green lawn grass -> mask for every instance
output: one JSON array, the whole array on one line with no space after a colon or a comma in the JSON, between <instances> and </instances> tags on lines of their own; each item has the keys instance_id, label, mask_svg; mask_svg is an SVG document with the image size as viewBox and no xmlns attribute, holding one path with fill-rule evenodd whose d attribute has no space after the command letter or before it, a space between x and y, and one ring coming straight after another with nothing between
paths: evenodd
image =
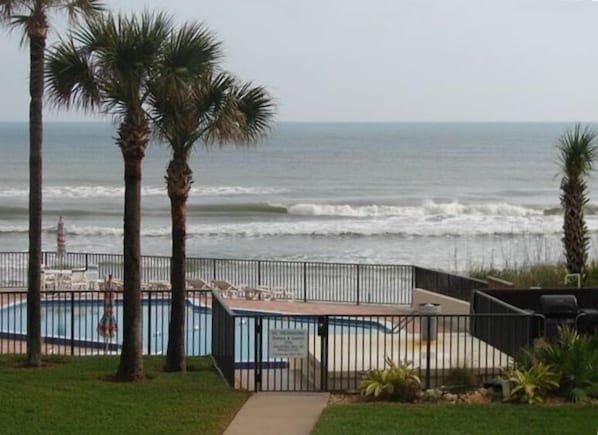
<instances>
[{"instance_id":1,"label":"green lawn grass","mask_svg":"<svg viewBox=\"0 0 598 435\"><path fill-rule=\"evenodd\" d=\"M385 403L378 403L331 405L325 410L312 435L324 435L401 434L416 435L441 434L445 435L472 434L494 435L499 434L517 434L592 435L598 432L598 406L563 405L559 406L538 406L501 404L479 405L416 405Z\"/></svg>"},{"instance_id":2,"label":"green lawn grass","mask_svg":"<svg viewBox=\"0 0 598 435\"><path fill-rule=\"evenodd\" d=\"M118 357L103 357L51 358L48 365L38 369L18 367L22 356L1 356L0 364L0 434L220 434L248 397L248 393L229 389L215 370L209 358L188 358L188 373L166 373L162 371L163 357L145 357L146 381L138 384L118 383L110 380L118 365Z\"/></svg>"}]
</instances>

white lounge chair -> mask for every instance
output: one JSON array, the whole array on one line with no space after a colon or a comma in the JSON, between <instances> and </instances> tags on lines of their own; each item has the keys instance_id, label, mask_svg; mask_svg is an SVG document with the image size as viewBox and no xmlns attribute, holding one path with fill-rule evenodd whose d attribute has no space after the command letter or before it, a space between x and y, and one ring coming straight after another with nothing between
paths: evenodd
<instances>
[{"instance_id":1,"label":"white lounge chair","mask_svg":"<svg viewBox=\"0 0 598 435\"><path fill-rule=\"evenodd\" d=\"M156 281L148 281L147 286L148 290L166 291L171 289L171 283L167 281L158 280Z\"/></svg>"},{"instance_id":2,"label":"white lounge chair","mask_svg":"<svg viewBox=\"0 0 598 435\"><path fill-rule=\"evenodd\" d=\"M246 299L260 300L267 301L273 300L272 290L269 288L259 286L257 287L249 287L245 289L245 295Z\"/></svg>"},{"instance_id":3,"label":"white lounge chair","mask_svg":"<svg viewBox=\"0 0 598 435\"><path fill-rule=\"evenodd\" d=\"M227 298L235 298L239 297L239 289L237 288L227 280L212 280L210 284L211 288L219 292L222 297Z\"/></svg>"},{"instance_id":4,"label":"white lounge chair","mask_svg":"<svg viewBox=\"0 0 598 435\"><path fill-rule=\"evenodd\" d=\"M210 290L211 288L209 284L205 281L202 279L186 279L186 286L188 290Z\"/></svg>"},{"instance_id":5,"label":"white lounge chair","mask_svg":"<svg viewBox=\"0 0 598 435\"><path fill-rule=\"evenodd\" d=\"M56 288L56 278L54 274L52 273L46 273L43 269L41 272L41 286L43 290L47 290L50 289L55 290Z\"/></svg>"},{"instance_id":6,"label":"white lounge chair","mask_svg":"<svg viewBox=\"0 0 598 435\"><path fill-rule=\"evenodd\" d=\"M72 290L86 290L90 287L85 275L86 271L83 269L73 269L70 278L70 282L67 286Z\"/></svg>"},{"instance_id":7,"label":"white lounge chair","mask_svg":"<svg viewBox=\"0 0 598 435\"><path fill-rule=\"evenodd\" d=\"M88 265L87 269L85 271L85 279L88 283L88 287L87 288L91 290L95 290L98 288L99 274L99 269L97 265Z\"/></svg>"}]
</instances>

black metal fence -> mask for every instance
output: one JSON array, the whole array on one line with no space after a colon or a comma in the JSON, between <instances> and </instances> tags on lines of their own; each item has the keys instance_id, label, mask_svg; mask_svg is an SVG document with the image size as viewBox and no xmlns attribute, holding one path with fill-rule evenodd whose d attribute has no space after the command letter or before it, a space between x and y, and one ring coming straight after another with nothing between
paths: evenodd
<instances>
[{"instance_id":1,"label":"black metal fence","mask_svg":"<svg viewBox=\"0 0 598 435\"><path fill-rule=\"evenodd\" d=\"M475 290L485 289L488 286L486 281L468 277L461 276L449 273L413 266L414 283L414 287L428 290L468 302L471 300L472 295Z\"/></svg>"},{"instance_id":2,"label":"black metal fence","mask_svg":"<svg viewBox=\"0 0 598 435\"><path fill-rule=\"evenodd\" d=\"M483 292L475 291L472 298L471 307L472 313L484 315L493 314L504 315L505 317L476 317L472 324L472 334L480 339L485 341L511 356L516 356L523 347L531 346L534 340L544 334L544 322L542 317L532 312L515 307L504 302Z\"/></svg>"},{"instance_id":3,"label":"black metal fence","mask_svg":"<svg viewBox=\"0 0 598 435\"><path fill-rule=\"evenodd\" d=\"M413 281L412 266L400 265L382 265L260 260L218 259L206 258L187 258L186 270L188 279L219 280L226 280L238 286L263 286L273 288L283 288L296 299L306 301L391 304L410 304ZM69 253L63 258L57 256L55 252L44 252L42 256L43 264L51 268L86 268L90 265L97 265L100 278L112 274L115 279L122 279L123 262L121 254ZM0 253L0 287L9 288L22 288L27 286L27 252L9 253ZM170 280L170 257L156 256L142 256L142 282Z\"/></svg>"},{"instance_id":4,"label":"black metal fence","mask_svg":"<svg viewBox=\"0 0 598 435\"><path fill-rule=\"evenodd\" d=\"M211 338L212 342L212 356L217 367L230 386L235 386L235 340L236 336L235 329L236 321L233 313L221 299L219 295L214 294L212 300L212 334Z\"/></svg>"},{"instance_id":5,"label":"black metal fence","mask_svg":"<svg viewBox=\"0 0 598 435\"><path fill-rule=\"evenodd\" d=\"M53 291L42 293L41 313L42 317L42 352L46 354L85 355L119 353L122 342L122 301L121 294L117 292L112 311L118 327L113 337L105 337L97 330L104 313L104 292L88 291ZM6 291L0 293L0 353L26 353L27 312L25 291ZM161 354L166 353L168 338L168 326L170 314L170 293L144 292L142 294L142 337L144 354ZM191 355L209 355L212 350L212 314L210 309L211 291L189 290L187 298L186 325L186 354Z\"/></svg>"},{"instance_id":6,"label":"black metal fence","mask_svg":"<svg viewBox=\"0 0 598 435\"><path fill-rule=\"evenodd\" d=\"M481 383L498 375L501 369L510 365L516 348L526 344L519 337L532 337L530 315L521 314L425 315L421 314L365 315L346 314L322 315L279 314L263 312L232 311L221 297L208 291L192 291L187 296L186 331L186 354L191 355L212 355L216 365L232 387L260 391L329 391L356 392L364 374L369 370L385 368L385 358L398 362L410 362L419 374L425 387L444 384L455 369L469 369ZM113 337L103 337L98 332L98 326L104 313L104 292L88 291L43 292L42 309L42 351L47 354L84 355L115 354L120 351L122 336L120 329ZM26 353L26 291L8 291L0 293L0 353ZM143 292L142 315L143 348L145 354L162 354L166 352L170 311L169 292ZM122 301L118 293L112 308L118 325L122 325ZM504 325L499 331L490 329L495 324Z\"/></svg>"},{"instance_id":7,"label":"black metal fence","mask_svg":"<svg viewBox=\"0 0 598 435\"><path fill-rule=\"evenodd\" d=\"M226 342L226 357L223 352L215 358L230 383L236 387L256 391L313 391L356 392L363 377L368 371L386 368L386 357L397 363L409 362L419 375L425 388L446 384L457 370L469 369L479 384L499 376L502 369L513 365L513 357L470 333L470 325L490 317L501 322L513 322L511 329L517 335L525 335L528 331L516 329L528 327L527 316L501 315L397 315L393 316L371 315L307 315L251 314L233 313L222 310L216 316L221 315L229 327L235 324L234 343Z\"/></svg>"},{"instance_id":8,"label":"black metal fence","mask_svg":"<svg viewBox=\"0 0 598 435\"><path fill-rule=\"evenodd\" d=\"M544 336L550 336L554 331L550 333L547 328L556 330L557 325L568 323L582 333L595 333L598 329L598 310L594 307L598 306L598 289L584 288L586 289L494 289L474 292L471 304L471 311L476 314L485 313L492 313L522 315L527 315L529 324L526 334L520 335L515 332L513 322L502 322L495 319L477 320L472 332L477 336L509 354L513 355L523 346L532 344L534 339ZM540 312L540 299L541 295L574 295L581 311L567 316L557 315L557 318L552 318L545 313ZM517 329L523 332L523 327Z\"/></svg>"}]
</instances>

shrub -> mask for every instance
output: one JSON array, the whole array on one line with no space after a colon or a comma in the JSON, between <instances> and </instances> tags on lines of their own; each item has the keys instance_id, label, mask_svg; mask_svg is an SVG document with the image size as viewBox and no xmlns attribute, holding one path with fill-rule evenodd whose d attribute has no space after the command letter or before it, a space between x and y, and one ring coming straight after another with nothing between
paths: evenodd
<instances>
[{"instance_id":1,"label":"shrub","mask_svg":"<svg viewBox=\"0 0 598 435\"><path fill-rule=\"evenodd\" d=\"M418 393L421 389L421 382L414 369L409 362L397 364L386 356L385 362L388 367L382 370L370 370L365 376L360 385L360 391L362 395L379 399L409 402L414 401Z\"/></svg>"},{"instance_id":2,"label":"shrub","mask_svg":"<svg viewBox=\"0 0 598 435\"><path fill-rule=\"evenodd\" d=\"M558 376L561 394L576 402L585 401L591 396L598 397L598 335L580 335L572 328L566 326L559 328L558 336L553 340L539 339L535 341L534 346L530 349L524 349L516 360L516 369L527 370L540 363L550 367Z\"/></svg>"},{"instance_id":3,"label":"shrub","mask_svg":"<svg viewBox=\"0 0 598 435\"><path fill-rule=\"evenodd\" d=\"M521 369L515 368L511 369L506 372L506 378L511 385L510 394L508 401L514 401L531 404L542 403L548 391L558 389L559 387L558 378L558 374L553 371L551 367L547 366L541 362L537 362L527 369Z\"/></svg>"},{"instance_id":4,"label":"shrub","mask_svg":"<svg viewBox=\"0 0 598 435\"><path fill-rule=\"evenodd\" d=\"M598 335L580 335L571 327L561 327L559 331L557 338L554 342L539 340L535 347L535 353L536 359L552 366L558 371L560 377L561 393L576 402L587 400L589 396L598 396Z\"/></svg>"}]
</instances>

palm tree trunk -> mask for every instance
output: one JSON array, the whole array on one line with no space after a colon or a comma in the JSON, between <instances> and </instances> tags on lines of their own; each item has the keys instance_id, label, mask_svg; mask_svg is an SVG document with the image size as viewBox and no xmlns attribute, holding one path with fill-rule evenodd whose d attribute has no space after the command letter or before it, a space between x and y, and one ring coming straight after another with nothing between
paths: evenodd
<instances>
[{"instance_id":1,"label":"palm tree trunk","mask_svg":"<svg viewBox=\"0 0 598 435\"><path fill-rule=\"evenodd\" d=\"M583 273L587 260L587 253L589 241L588 232L584 216L584 206L587 201L584 194L585 188L585 183L575 178L568 178L568 182L561 185L563 193L561 200L564 210L563 241L565 248L565 254L568 273Z\"/></svg>"},{"instance_id":2,"label":"palm tree trunk","mask_svg":"<svg viewBox=\"0 0 598 435\"><path fill-rule=\"evenodd\" d=\"M42 217L42 148L43 134L42 105L44 86L44 57L46 41L45 36L30 36L30 105L29 120L30 138L29 175L30 179L29 206L29 252L28 275L27 312L27 362L29 366L41 366L41 239Z\"/></svg>"},{"instance_id":3,"label":"palm tree trunk","mask_svg":"<svg viewBox=\"0 0 598 435\"><path fill-rule=\"evenodd\" d=\"M124 200L123 275L124 290L123 299L123 344L117 378L122 381L140 381L145 379L143 364L141 333L141 259L140 238L142 161L148 138L147 122L141 113L127 118L123 123L119 132L119 142L124 159L124 170L125 196Z\"/></svg>"},{"instance_id":4,"label":"palm tree trunk","mask_svg":"<svg viewBox=\"0 0 598 435\"><path fill-rule=\"evenodd\" d=\"M187 207L186 203L191 182L191 172L184 157L176 155L170 163L167 172L168 192L171 204L172 251L171 268L171 286L172 290L171 301L171 315L169 327L169 335L165 371L186 371L185 350L185 316L186 294L185 278L186 274L186 221Z\"/></svg>"}]
</instances>

